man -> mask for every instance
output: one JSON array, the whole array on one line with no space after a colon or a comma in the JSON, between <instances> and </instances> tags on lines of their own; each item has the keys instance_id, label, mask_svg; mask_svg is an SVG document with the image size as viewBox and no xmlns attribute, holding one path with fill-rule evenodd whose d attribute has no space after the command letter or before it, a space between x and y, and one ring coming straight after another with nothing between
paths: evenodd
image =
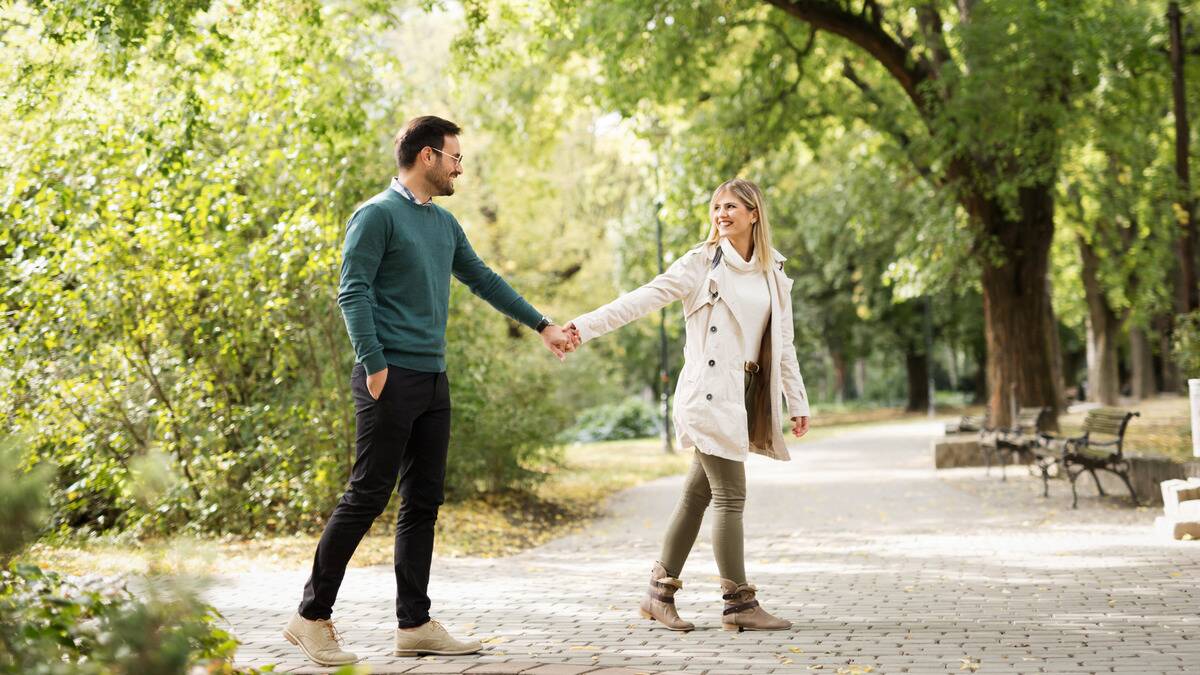
<instances>
[{"instance_id":1,"label":"man","mask_svg":"<svg viewBox=\"0 0 1200 675\"><path fill-rule=\"evenodd\" d=\"M454 194L454 180L464 172L457 125L438 117L421 117L411 120L393 143L399 172L389 188L364 203L348 221L338 300L356 356L351 382L356 408L356 458L347 490L333 511L318 545L301 604L283 632L285 637L319 665L334 666L356 662L357 656L344 650L330 617L348 563L358 543L384 509L398 480L400 500L395 539L396 615L395 654L468 654L480 651L481 643L458 641L429 616L428 582L438 508L442 504L452 410L444 354L451 274L501 312L538 332L545 346L562 360L579 342L543 316L477 257L455 217L431 201L433 197Z\"/></svg>"}]
</instances>

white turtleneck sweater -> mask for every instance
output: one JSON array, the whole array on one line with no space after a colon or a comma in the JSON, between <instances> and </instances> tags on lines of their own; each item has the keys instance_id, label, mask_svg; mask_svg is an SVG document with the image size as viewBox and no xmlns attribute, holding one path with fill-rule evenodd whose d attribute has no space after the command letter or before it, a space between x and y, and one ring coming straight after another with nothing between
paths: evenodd
<instances>
[{"instance_id":1,"label":"white turtleneck sweater","mask_svg":"<svg viewBox=\"0 0 1200 675\"><path fill-rule=\"evenodd\" d=\"M765 272L760 268L757 258L758 252L753 253L749 261L744 260L727 238L722 238L720 243L723 253L722 259L730 273L726 278L730 280L732 288L723 292L728 300L737 303L739 314L744 320L742 353L745 361L758 362L762 337L770 316L770 303L769 288Z\"/></svg>"}]
</instances>

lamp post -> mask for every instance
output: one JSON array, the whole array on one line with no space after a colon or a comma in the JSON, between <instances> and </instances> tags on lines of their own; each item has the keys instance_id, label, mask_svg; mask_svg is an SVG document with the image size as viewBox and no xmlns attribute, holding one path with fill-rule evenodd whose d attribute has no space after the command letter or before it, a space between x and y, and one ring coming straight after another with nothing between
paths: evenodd
<instances>
[{"instance_id":1,"label":"lamp post","mask_svg":"<svg viewBox=\"0 0 1200 675\"><path fill-rule=\"evenodd\" d=\"M665 453L669 454L673 453L672 433L670 425L669 386L670 382L668 356L668 345L665 327L666 321L666 307L660 308L660 324L659 328L660 344L660 370L659 374L660 398L662 409L663 445ZM663 204L661 200L656 200L654 205L658 262L658 274L662 274L664 270L664 254L661 211Z\"/></svg>"}]
</instances>

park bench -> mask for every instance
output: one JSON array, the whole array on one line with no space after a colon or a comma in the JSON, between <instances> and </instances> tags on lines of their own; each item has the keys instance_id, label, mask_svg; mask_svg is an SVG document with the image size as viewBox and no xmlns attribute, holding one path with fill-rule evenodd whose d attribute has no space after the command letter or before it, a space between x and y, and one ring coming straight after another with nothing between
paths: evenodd
<instances>
[{"instance_id":1,"label":"park bench","mask_svg":"<svg viewBox=\"0 0 1200 675\"><path fill-rule=\"evenodd\" d=\"M968 432L978 432L986 428L990 427L990 410L983 415L965 415L956 423L947 423L945 426L945 434Z\"/></svg>"},{"instance_id":2,"label":"park bench","mask_svg":"<svg viewBox=\"0 0 1200 675\"><path fill-rule=\"evenodd\" d=\"M1128 489L1135 505L1139 503L1129 475L1130 464L1123 453L1123 442L1130 420L1141 413L1115 408L1097 408L1088 411L1084 421L1082 435L1075 437L1061 437L1046 433L1041 434L1039 445L1042 449L1051 451L1060 449L1061 453L1057 461L1070 480L1073 497L1072 508L1077 508L1078 499L1076 480L1085 470L1091 474L1100 495L1106 496L1096 473L1096 469L1108 471L1120 477Z\"/></svg>"},{"instance_id":3,"label":"park bench","mask_svg":"<svg viewBox=\"0 0 1200 675\"><path fill-rule=\"evenodd\" d=\"M1011 427L991 429L985 428L980 431L980 447L985 456L988 476L993 462L993 457L999 457L1003 481L1006 481L1006 468L1014 456L1019 457L1030 457L1037 461L1037 454L1032 451L1039 441L1040 424L1044 416L1050 411L1050 407L1023 407L1018 410Z\"/></svg>"}]
</instances>

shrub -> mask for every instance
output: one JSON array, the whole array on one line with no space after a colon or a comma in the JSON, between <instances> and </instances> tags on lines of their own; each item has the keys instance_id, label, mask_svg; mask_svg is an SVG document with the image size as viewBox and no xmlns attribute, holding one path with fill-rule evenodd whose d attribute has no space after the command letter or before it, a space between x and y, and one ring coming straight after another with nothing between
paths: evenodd
<instances>
[{"instance_id":1,"label":"shrub","mask_svg":"<svg viewBox=\"0 0 1200 675\"><path fill-rule=\"evenodd\" d=\"M25 472L17 469L19 450L11 440L0 444L0 522L5 523L0 574L0 672L34 675L133 673L152 675L184 673L193 664L213 660L210 670L230 670L226 664L237 644L226 632L215 627L216 611L199 601L198 591L185 580L154 577L136 580L137 596L124 584L105 579L75 582L28 564L13 563L11 559L35 538L45 506L45 476L43 471Z\"/></svg>"},{"instance_id":2,"label":"shrub","mask_svg":"<svg viewBox=\"0 0 1200 675\"><path fill-rule=\"evenodd\" d=\"M1176 326L1173 338L1173 352L1182 376L1186 379L1200 377L1200 310L1185 314L1179 315L1176 320Z\"/></svg>"},{"instance_id":3,"label":"shrub","mask_svg":"<svg viewBox=\"0 0 1200 675\"><path fill-rule=\"evenodd\" d=\"M559 454L554 442L569 422L571 409L554 394L561 390L566 371L523 326L515 330L515 336L509 334L509 322L457 284L452 292L447 352L447 365L454 411L447 479L448 492L459 495L528 486L543 475L523 468L556 460Z\"/></svg>"},{"instance_id":4,"label":"shrub","mask_svg":"<svg viewBox=\"0 0 1200 675\"><path fill-rule=\"evenodd\" d=\"M658 406L639 397L630 397L618 403L603 404L589 409L580 414L575 425L567 434L570 439L582 443L598 441L621 440L650 437L662 433L661 411Z\"/></svg>"}]
</instances>

